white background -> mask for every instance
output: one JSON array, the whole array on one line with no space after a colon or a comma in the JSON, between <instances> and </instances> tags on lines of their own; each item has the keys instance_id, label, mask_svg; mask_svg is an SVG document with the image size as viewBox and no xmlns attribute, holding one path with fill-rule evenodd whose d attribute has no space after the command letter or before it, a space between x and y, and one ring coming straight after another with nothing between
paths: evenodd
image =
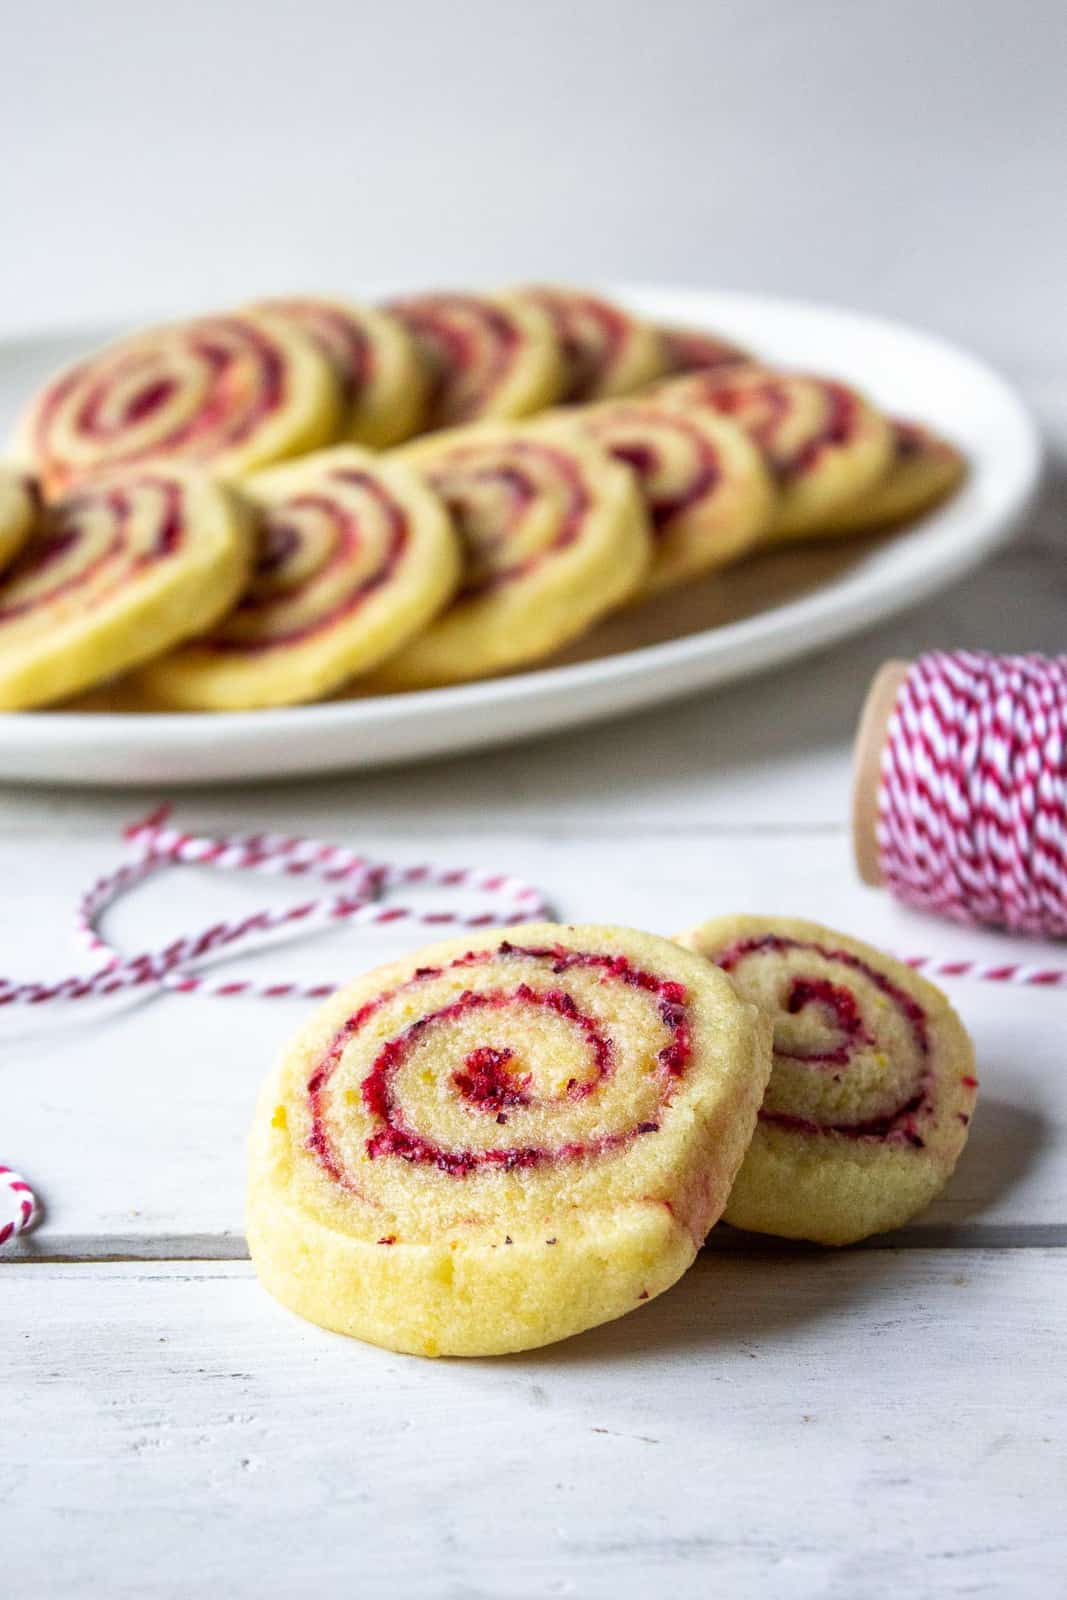
<instances>
[{"instance_id":1,"label":"white background","mask_svg":"<svg viewBox=\"0 0 1067 1600\"><path fill-rule=\"evenodd\" d=\"M381 279L447 283L545 275L677 282L783 292L894 313L973 343L994 359L1040 368L1064 342L1067 7L1059 0L622 0L374 0L180 0L96 0L91 4L0 0L0 326L19 327L221 302L276 288L338 288Z\"/></svg>"}]
</instances>

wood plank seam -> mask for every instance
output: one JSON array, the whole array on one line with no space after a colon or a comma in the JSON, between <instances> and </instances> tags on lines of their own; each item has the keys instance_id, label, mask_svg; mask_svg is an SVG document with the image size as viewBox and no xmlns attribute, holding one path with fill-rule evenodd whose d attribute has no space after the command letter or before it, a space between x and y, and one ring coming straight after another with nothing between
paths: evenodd
<instances>
[{"instance_id":1,"label":"wood plank seam","mask_svg":"<svg viewBox=\"0 0 1067 1600\"><path fill-rule=\"evenodd\" d=\"M194 1234L158 1237L61 1235L39 1243L31 1236L5 1253L4 1266L68 1263L197 1261L244 1261L250 1259L243 1236ZM961 1227L910 1228L872 1237L849 1249L921 1251L1067 1249L1067 1224L976 1225ZM787 1255L822 1260L834 1254L812 1244L742 1235L724 1227L703 1246L708 1255L750 1256L756 1258Z\"/></svg>"}]
</instances>

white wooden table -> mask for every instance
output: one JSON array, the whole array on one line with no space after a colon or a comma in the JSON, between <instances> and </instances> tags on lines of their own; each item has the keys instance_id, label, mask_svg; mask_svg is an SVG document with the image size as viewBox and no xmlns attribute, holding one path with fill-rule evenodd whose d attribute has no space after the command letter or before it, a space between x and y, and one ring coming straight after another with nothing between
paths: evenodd
<instances>
[{"instance_id":1,"label":"white wooden table","mask_svg":"<svg viewBox=\"0 0 1067 1600\"><path fill-rule=\"evenodd\" d=\"M984 1090L970 1145L948 1192L901 1236L847 1253L787 1252L719 1229L697 1266L673 1292L621 1322L544 1352L492 1362L418 1362L328 1335L285 1314L256 1287L241 1239L242 1144L257 1083L304 1005L170 997L124 1008L78 1030L40 1015L4 1018L0 1158L38 1182L48 1210L42 1228L1 1264L0 1541L6 1589L18 1596L290 1596L340 1592L398 1596L709 1596L1055 1595L1066 1583L1067 1003L1062 995L959 983L953 995L977 1039ZM772 909L819 916L903 953L1002 953L1008 942L911 916L855 880L847 839L848 741L869 674L881 659L938 644L1062 650L1067 589L1062 461L1030 536L977 578L871 638L742 688L575 735L442 765L282 787L182 795L179 818L204 830L254 820L390 853L502 864L542 884L562 917L623 922L667 933L714 911ZM77 961L69 929L72 891L114 860L118 827L143 805L136 795L0 790L0 972L59 973ZM239 903L253 889L185 876L158 882L114 918L130 946ZM371 936L342 935L261 960L340 978L397 948ZM1027 389L1062 444L1067 443L1067 394L1032 373Z\"/></svg>"}]
</instances>

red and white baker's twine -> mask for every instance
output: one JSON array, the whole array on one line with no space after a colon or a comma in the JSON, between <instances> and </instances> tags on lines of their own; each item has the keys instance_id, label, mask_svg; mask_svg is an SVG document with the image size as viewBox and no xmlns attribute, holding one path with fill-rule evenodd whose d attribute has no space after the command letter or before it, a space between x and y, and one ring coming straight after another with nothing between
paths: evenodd
<instances>
[{"instance_id":1,"label":"red and white baker's twine","mask_svg":"<svg viewBox=\"0 0 1067 1600\"><path fill-rule=\"evenodd\" d=\"M913 662L897 694L882 758L877 837L883 878L894 894L907 904L963 922L1054 938L1067 937L1067 659L1033 655L1002 657L976 652L935 652ZM916 957L909 964L939 977L967 976L1045 987L1067 985L1067 969L1022 963L947 961Z\"/></svg>"},{"instance_id":2,"label":"red and white baker's twine","mask_svg":"<svg viewBox=\"0 0 1067 1600\"><path fill-rule=\"evenodd\" d=\"M31 1227L36 1218L38 1209L36 1199L28 1183L17 1172L0 1164L0 1246Z\"/></svg>"},{"instance_id":3,"label":"red and white baker's twine","mask_svg":"<svg viewBox=\"0 0 1067 1600\"><path fill-rule=\"evenodd\" d=\"M473 868L447 868L428 862L407 866L371 859L343 847L294 836L247 834L216 839L191 835L171 826L164 808L125 831L132 858L91 885L77 903L76 925L81 940L100 963L95 971L49 982L0 979L0 1007L105 998L129 989L152 987L224 997L321 998L333 993L336 984L237 978L216 980L190 970L192 965L231 951L238 943L285 931L311 932L335 924L384 925L407 922L423 926L476 928L534 920L549 914L546 900L538 889L513 875ZM312 877L332 885L336 892L287 907L261 909L236 920L216 922L204 930L176 937L159 949L124 957L101 932L100 921L105 911L119 898L163 867L192 864L224 871L249 871L271 876ZM396 904L383 898L398 889L425 887L470 891L490 900L490 906L468 911Z\"/></svg>"},{"instance_id":4,"label":"red and white baker's twine","mask_svg":"<svg viewBox=\"0 0 1067 1600\"><path fill-rule=\"evenodd\" d=\"M1054 937L1067 937L1067 658L1010 657L960 652L927 654L914 663L898 693L882 758L878 838L883 877L900 900L962 921ZM171 827L165 807L125 832L131 857L81 895L76 913L79 936L99 963L94 971L52 982L0 979L0 1007L83 1001L149 988L222 997L321 998L333 992L335 984L209 978L193 968L271 933L309 932L340 923L472 927L537 920L550 914L540 890L508 874L422 863L406 868L314 840L270 834L198 837ZM100 931L107 908L157 870L185 864L287 877L312 877L330 885L332 893L285 908L268 908L173 939L163 948L125 957ZM1067 986L1067 968L914 956L907 964L938 978L968 977L1042 987ZM24 1179L0 1166L0 1246L32 1225L37 1203ZM493 908L467 912L392 904L383 897L399 888L428 887L473 891L490 899Z\"/></svg>"},{"instance_id":5,"label":"red and white baker's twine","mask_svg":"<svg viewBox=\"0 0 1067 1600\"><path fill-rule=\"evenodd\" d=\"M77 902L76 925L80 938L99 963L95 971L53 981L22 981L0 977L0 1008L106 999L126 992L152 988L220 997L323 998L334 992L336 984L238 978L213 979L191 969L197 964L230 952L239 944L274 933L312 932L334 924L387 925L406 922L429 927L477 928L535 920L551 915L546 900L538 889L513 875L473 868L450 868L427 862L406 866L375 860L339 846L293 836L250 834L217 839L192 835L170 826L166 807L125 831L131 858L90 886ZM331 886L332 893L287 907L264 909L175 938L162 948L125 957L103 934L99 924L108 907L159 869L181 865L194 865L274 876L314 878ZM32 1225L37 1207L30 1187L8 1168L0 1168L0 1199L13 1202L0 1212L0 1245ZM384 898L397 890L429 887L475 893L490 903L471 911L393 903Z\"/></svg>"}]
</instances>

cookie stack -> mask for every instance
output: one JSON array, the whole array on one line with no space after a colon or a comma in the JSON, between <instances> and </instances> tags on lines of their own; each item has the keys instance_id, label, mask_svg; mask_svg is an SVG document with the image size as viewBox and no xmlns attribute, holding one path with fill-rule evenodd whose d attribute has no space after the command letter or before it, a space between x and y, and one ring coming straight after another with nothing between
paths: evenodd
<instances>
[{"instance_id":1,"label":"cookie stack","mask_svg":"<svg viewBox=\"0 0 1067 1600\"><path fill-rule=\"evenodd\" d=\"M29 406L0 479L0 710L48 705L103 685L98 703L137 709L232 710L300 703L337 695L431 688L531 666L578 637L609 612L714 572L776 542L843 536L914 517L953 490L964 472L959 452L918 424L888 421L857 392L833 379L778 371L705 330L662 329L589 292L532 285L496 294L437 293L407 296L378 309L311 297L278 299L141 333L102 350L50 382Z\"/></svg>"},{"instance_id":2,"label":"cookie stack","mask_svg":"<svg viewBox=\"0 0 1067 1600\"><path fill-rule=\"evenodd\" d=\"M942 1189L964 1148L977 1090L972 1045L944 995L909 969L844 934L796 920L743 917L707 922L672 941L616 927L534 924L436 945L363 976L329 1000L296 1037L263 1089L252 1135L247 1225L251 1254L264 1285L283 1303L314 1322L403 1352L486 1356L530 1348L585 1330L642 1305L683 1276L718 1218L759 1233L840 1245L900 1226Z\"/></svg>"}]
</instances>

